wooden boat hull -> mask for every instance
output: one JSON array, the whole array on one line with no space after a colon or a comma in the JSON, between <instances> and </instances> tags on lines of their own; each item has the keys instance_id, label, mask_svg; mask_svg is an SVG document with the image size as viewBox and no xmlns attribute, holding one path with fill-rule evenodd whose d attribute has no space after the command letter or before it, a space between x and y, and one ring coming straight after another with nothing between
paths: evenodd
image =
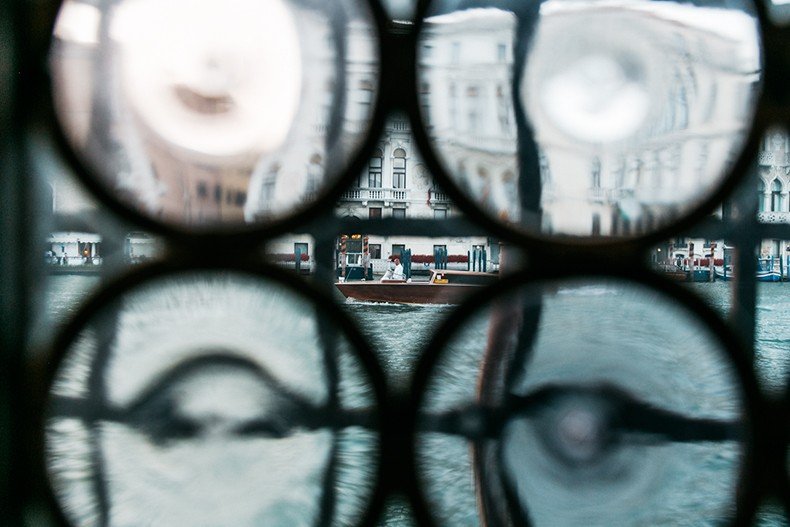
<instances>
[{"instance_id":1,"label":"wooden boat hull","mask_svg":"<svg viewBox=\"0 0 790 527\"><path fill-rule=\"evenodd\" d=\"M342 282L334 284L345 297L358 301L365 301L404 304L458 304L471 293L482 286L477 285L463 284L446 284L442 285L425 282L395 283L367 282Z\"/></svg>"}]
</instances>

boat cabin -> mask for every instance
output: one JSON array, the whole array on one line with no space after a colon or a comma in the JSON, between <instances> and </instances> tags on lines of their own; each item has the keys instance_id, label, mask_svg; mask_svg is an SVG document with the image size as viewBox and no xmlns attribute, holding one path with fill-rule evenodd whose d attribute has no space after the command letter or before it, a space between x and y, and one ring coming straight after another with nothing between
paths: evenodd
<instances>
[{"instance_id":1,"label":"boat cabin","mask_svg":"<svg viewBox=\"0 0 790 527\"><path fill-rule=\"evenodd\" d=\"M494 282L498 279L498 275L490 273L447 270L431 270L430 284L444 285L448 284L453 285L468 285L483 286L488 285Z\"/></svg>"}]
</instances>

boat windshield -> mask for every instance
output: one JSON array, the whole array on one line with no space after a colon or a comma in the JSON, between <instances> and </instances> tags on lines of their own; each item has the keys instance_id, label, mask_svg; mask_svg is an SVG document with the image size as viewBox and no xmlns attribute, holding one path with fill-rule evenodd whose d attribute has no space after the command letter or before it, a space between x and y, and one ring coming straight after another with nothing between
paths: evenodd
<instances>
[{"instance_id":1,"label":"boat windshield","mask_svg":"<svg viewBox=\"0 0 790 527\"><path fill-rule=\"evenodd\" d=\"M441 273L436 273L432 281L436 284L476 285L489 285L497 279L497 275L493 274L463 274Z\"/></svg>"}]
</instances>

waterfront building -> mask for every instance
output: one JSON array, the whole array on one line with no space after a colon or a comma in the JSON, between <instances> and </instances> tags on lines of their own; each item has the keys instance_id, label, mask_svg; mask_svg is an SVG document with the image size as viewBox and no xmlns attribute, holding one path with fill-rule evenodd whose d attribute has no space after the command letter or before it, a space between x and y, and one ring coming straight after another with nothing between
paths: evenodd
<instances>
[{"instance_id":1,"label":"waterfront building","mask_svg":"<svg viewBox=\"0 0 790 527\"><path fill-rule=\"evenodd\" d=\"M53 232L47 237L44 258L49 265L72 266L97 265L101 264L101 236L95 233L77 232Z\"/></svg>"},{"instance_id":2,"label":"waterfront building","mask_svg":"<svg viewBox=\"0 0 790 527\"><path fill-rule=\"evenodd\" d=\"M445 219L460 215L460 211L437 184L418 154L416 143L407 120L403 117L392 117L386 121L384 132L366 167L338 201L335 211L339 217L362 219L393 218L430 218ZM466 268L469 258L475 259L473 253L486 254L485 270L495 270L498 265L498 243L485 237L433 238L397 235L389 236L368 235L364 233L344 233L350 236L359 235L360 248L364 237L367 241L369 260L375 274L383 273L391 259L397 257L405 250L410 250L414 262L413 271L426 270L432 266L434 254L438 250L448 255L448 268ZM295 253L312 255L313 241L307 236L291 235L274 243L268 248L273 260L290 266ZM345 264L357 265L363 251L350 250Z\"/></svg>"},{"instance_id":3,"label":"waterfront building","mask_svg":"<svg viewBox=\"0 0 790 527\"><path fill-rule=\"evenodd\" d=\"M752 36L753 20L743 13L711 9L711 17L727 17L728 24L714 24L683 16L684 8L674 5L671 13L658 4L614 2L631 28L659 41L664 53L653 69L638 75L665 77L660 96L640 124L638 142L612 140L605 149L583 139L570 143L561 117L551 113L551 101L535 96L525 98L540 150L542 231L568 234L614 236L644 233L678 212L673 204L692 195L703 195L730 163L731 146L740 140L759 71L758 51L742 46ZM210 154L200 157L188 146L195 138L183 129L173 136L151 134L143 123L152 116L137 97L121 90L109 91L118 98L111 107L112 115L96 115L96 92L111 85L94 80L99 26L89 31L65 18L56 25L53 49L53 76L61 89L54 94L68 133L80 150L90 142L111 146L112 158L103 160L116 168L113 190L135 194L141 207L155 216L191 226L261 222L310 200L327 185L327 167L336 162L325 148L334 87L325 65L332 62L332 46L307 46L310 74L323 80L305 85L286 148L265 153L254 149L230 154L214 143ZM520 220L515 118L510 83L513 70L513 15L499 9L473 9L428 18L418 54L424 72L418 86L423 119L440 156L460 187L503 220ZM447 218L460 214L421 161L406 118L392 116L365 169L335 207L338 216L356 218ZM375 38L369 26L353 20L347 25L346 108L342 120L340 159L366 131L376 92ZM368 257L376 272L381 272L389 259L406 249L429 260L437 249L446 251L458 265L473 252L485 250L489 270L497 267L498 243L481 236L455 239L368 236ZM761 155L761 221L788 221L790 202L788 198L787 149L777 137L768 137ZM536 35L536 51L569 26L583 39L584 4L548 2L542 6L540 31ZM175 102L197 115L222 115L224 100L178 89ZM311 263L313 240L295 235L267 247L277 261L292 262L297 251ZM328 40L328 27L306 11L297 16L301 31L317 43ZM533 93L541 93L540 80L558 73L536 63L526 84ZM766 241L762 251L785 254L786 241ZM617 57L622 41L593 42ZM676 28L668 37L655 26L670 19ZM87 3L70 0L67 5L81 7L83 15L97 10ZM113 121L106 137L98 137L100 119ZM113 82L134 80L132 72L123 70ZM599 137L611 123L598 119L595 132Z\"/></svg>"},{"instance_id":4,"label":"waterfront building","mask_svg":"<svg viewBox=\"0 0 790 527\"><path fill-rule=\"evenodd\" d=\"M790 188L790 136L785 130L775 129L766 134L762 141L758 159L758 174L759 178L757 183L758 217L759 221L765 223L790 223L790 199L788 195ZM761 256L769 256L790 255L790 241L774 239L772 240L763 240L761 244Z\"/></svg>"}]
</instances>

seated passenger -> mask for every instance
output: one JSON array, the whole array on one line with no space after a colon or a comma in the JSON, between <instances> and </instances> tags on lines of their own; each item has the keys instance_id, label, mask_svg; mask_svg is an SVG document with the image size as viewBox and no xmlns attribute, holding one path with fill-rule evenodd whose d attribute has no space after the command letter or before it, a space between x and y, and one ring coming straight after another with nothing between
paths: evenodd
<instances>
[{"instance_id":1,"label":"seated passenger","mask_svg":"<svg viewBox=\"0 0 790 527\"><path fill-rule=\"evenodd\" d=\"M403 267L400 262L398 258L394 259L395 267L391 278L398 280L403 280L406 278Z\"/></svg>"}]
</instances>

